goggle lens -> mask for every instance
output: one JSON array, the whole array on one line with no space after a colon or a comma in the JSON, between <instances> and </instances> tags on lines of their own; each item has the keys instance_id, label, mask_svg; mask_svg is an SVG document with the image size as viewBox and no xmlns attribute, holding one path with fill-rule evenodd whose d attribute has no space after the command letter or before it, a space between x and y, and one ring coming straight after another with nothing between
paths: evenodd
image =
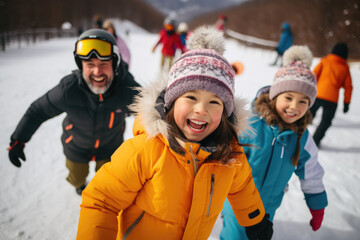
<instances>
[{"instance_id":1,"label":"goggle lens","mask_svg":"<svg viewBox=\"0 0 360 240\"><path fill-rule=\"evenodd\" d=\"M170 31L174 30L174 26L171 24L166 24L164 27L166 31Z\"/></svg>"},{"instance_id":2,"label":"goggle lens","mask_svg":"<svg viewBox=\"0 0 360 240\"><path fill-rule=\"evenodd\" d=\"M111 57L112 53L112 45L108 42L98 39L85 39L78 41L76 48L76 54L80 56L81 57L88 57L89 55L92 51L96 51L99 56L100 54L100 57Z\"/></svg>"}]
</instances>

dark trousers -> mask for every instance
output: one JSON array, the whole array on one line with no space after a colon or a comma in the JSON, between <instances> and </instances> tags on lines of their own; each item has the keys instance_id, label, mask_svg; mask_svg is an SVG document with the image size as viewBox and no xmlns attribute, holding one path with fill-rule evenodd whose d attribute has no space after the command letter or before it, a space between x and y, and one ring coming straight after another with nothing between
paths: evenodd
<instances>
[{"instance_id":1,"label":"dark trousers","mask_svg":"<svg viewBox=\"0 0 360 240\"><path fill-rule=\"evenodd\" d=\"M282 66L282 55L278 53L277 54L277 55L273 64L271 65L274 66L277 64L277 63L280 58L280 66Z\"/></svg>"},{"instance_id":2,"label":"dark trousers","mask_svg":"<svg viewBox=\"0 0 360 240\"><path fill-rule=\"evenodd\" d=\"M316 98L314 105L310 108L310 110L314 118L315 118L316 113L319 108L322 107L323 111L320 123L315 132L313 136L315 142L317 146L319 146L321 141L325 135L326 132L331 125L336 112L337 107L337 103L335 103L320 99Z\"/></svg>"}]
</instances>

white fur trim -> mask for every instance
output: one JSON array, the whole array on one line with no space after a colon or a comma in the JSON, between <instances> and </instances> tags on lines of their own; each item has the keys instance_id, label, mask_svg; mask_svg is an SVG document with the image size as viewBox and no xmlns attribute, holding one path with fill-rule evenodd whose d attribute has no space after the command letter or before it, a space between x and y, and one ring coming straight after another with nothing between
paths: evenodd
<instances>
[{"instance_id":1,"label":"white fur trim","mask_svg":"<svg viewBox=\"0 0 360 240\"><path fill-rule=\"evenodd\" d=\"M236 116L237 120L236 124L236 128L238 135L242 136L248 132L253 133L255 130L250 127L249 120L252 116L252 114L250 110L249 111L247 106L249 105L249 104L247 100L237 97L235 97L234 102L234 115Z\"/></svg>"},{"instance_id":2,"label":"white fur trim","mask_svg":"<svg viewBox=\"0 0 360 240\"><path fill-rule=\"evenodd\" d=\"M165 89L167 83L167 79L163 73L160 73L157 81L147 86L142 87L138 88L140 91L139 95L134 98L134 103L129 106L129 110L130 109L140 115L141 119L140 120L150 138L152 138L159 134L161 134L167 138L168 138L168 124L162 120L160 114L155 108L156 101L162 90Z\"/></svg>"}]
</instances>

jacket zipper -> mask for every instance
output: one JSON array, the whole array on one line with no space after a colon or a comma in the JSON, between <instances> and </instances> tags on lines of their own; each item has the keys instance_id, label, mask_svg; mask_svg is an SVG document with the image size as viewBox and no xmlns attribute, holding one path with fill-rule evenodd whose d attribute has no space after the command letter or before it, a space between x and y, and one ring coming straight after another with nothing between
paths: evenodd
<instances>
[{"instance_id":1,"label":"jacket zipper","mask_svg":"<svg viewBox=\"0 0 360 240\"><path fill-rule=\"evenodd\" d=\"M214 174L211 174L210 191L210 195L208 207L207 211L207 215L205 216L209 216L210 211L211 207L212 198L214 191ZM194 171L194 179L198 171L198 163L196 162L200 161L194 156L192 147L190 144L190 153L193 161Z\"/></svg>"},{"instance_id":2,"label":"jacket zipper","mask_svg":"<svg viewBox=\"0 0 360 240\"><path fill-rule=\"evenodd\" d=\"M278 136L279 135L277 135L273 137L272 144L272 148L270 156L269 160L270 159L268 164L266 168L266 171L264 176L265 176L260 188L259 191L259 193L262 188L264 184L267 177L267 176L271 162L272 157L274 152L274 148L275 142Z\"/></svg>"},{"instance_id":3,"label":"jacket zipper","mask_svg":"<svg viewBox=\"0 0 360 240\"><path fill-rule=\"evenodd\" d=\"M193 149L191 145L190 146L190 152L192 159L194 170L194 179L197 174L198 170L198 166L197 162L200 161L194 156L193 151Z\"/></svg>"},{"instance_id":4,"label":"jacket zipper","mask_svg":"<svg viewBox=\"0 0 360 240\"><path fill-rule=\"evenodd\" d=\"M207 214L206 216L209 216L211 206L212 198L214 191L214 174L211 174L211 179L210 188L211 186L210 191L210 195L208 207Z\"/></svg>"},{"instance_id":5,"label":"jacket zipper","mask_svg":"<svg viewBox=\"0 0 360 240\"><path fill-rule=\"evenodd\" d=\"M124 234L122 238L124 240L125 240L132 231L138 224L143 217L145 213L145 211L143 211L141 215L131 224Z\"/></svg>"}]
</instances>

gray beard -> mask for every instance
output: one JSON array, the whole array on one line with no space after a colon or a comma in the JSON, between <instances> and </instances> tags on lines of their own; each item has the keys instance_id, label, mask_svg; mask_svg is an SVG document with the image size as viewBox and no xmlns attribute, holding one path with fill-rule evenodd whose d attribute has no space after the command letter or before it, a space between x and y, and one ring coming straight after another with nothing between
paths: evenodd
<instances>
[{"instance_id":1,"label":"gray beard","mask_svg":"<svg viewBox=\"0 0 360 240\"><path fill-rule=\"evenodd\" d=\"M93 86L93 85L90 79L87 80L83 74L83 78L87 85L91 91L92 92L95 94L103 94L108 90L112 83L114 79L114 77L111 77L113 78L109 80L105 86L106 87L100 88L102 89Z\"/></svg>"},{"instance_id":2,"label":"gray beard","mask_svg":"<svg viewBox=\"0 0 360 240\"><path fill-rule=\"evenodd\" d=\"M109 88L112 82L112 81L113 80L109 81L105 87L100 89L100 88L95 87L90 83L86 81L87 84L90 90L95 94L104 94Z\"/></svg>"}]
</instances>

